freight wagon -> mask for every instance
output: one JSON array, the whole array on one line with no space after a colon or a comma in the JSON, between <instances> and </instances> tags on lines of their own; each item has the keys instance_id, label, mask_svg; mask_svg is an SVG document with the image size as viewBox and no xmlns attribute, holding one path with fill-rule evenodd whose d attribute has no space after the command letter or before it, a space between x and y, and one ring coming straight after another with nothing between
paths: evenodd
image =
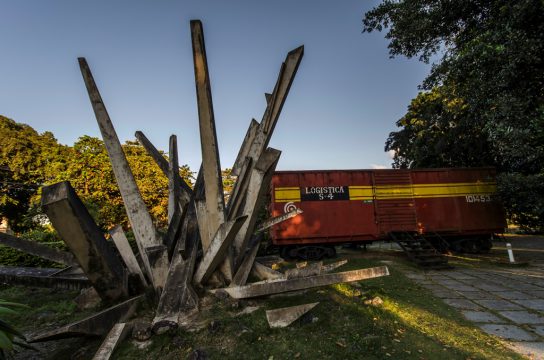
<instances>
[{"instance_id":1,"label":"freight wagon","mask_svg":"<svg viewBox=\"0 0 544 360\"><path fill-rule=\"evenodd\" d=\"M271 228L272 244L281 247L283 257L317 258L335 255L334 245L345 243L358 243L363 244L379 240L397 241L407 251L414 244L432 244L434 248L475 253L489 251L494 234L502 233L506 225L504 212L496 197L495 169L490 168L451 169L383 170L282 171L274 173L271 185L271 216L278 216L298 208L304 213Z\"/></svg>"}]
</instances>

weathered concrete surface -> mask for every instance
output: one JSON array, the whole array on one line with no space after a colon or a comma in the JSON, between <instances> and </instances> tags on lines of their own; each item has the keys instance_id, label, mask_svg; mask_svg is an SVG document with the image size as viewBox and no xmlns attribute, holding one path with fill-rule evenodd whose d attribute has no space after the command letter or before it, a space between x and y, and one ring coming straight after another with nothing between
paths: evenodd
<instances>
[{"instance_id":1,"label":"weathered concrete surface","mask_svg":"<svg viewBox=\"0 0 544 360\"><path fill-rule=\"evenodd\" d=\"M488 300L484 299L482 300L474 300L474 302L478 303L478 304L487 308L490 309L497 311L498 310L522 310L522 308L518 305L517 305L505 300Z\"/></svg>"},{"instance_id":2,"label":"weathered concrete surface","mask_svg":"<svg viewBox=\"0 0 544 360\"><path fill-rule=\"evenodd\" d=\"M249 284L244 286L219 289L226 292L232 297L237 299L254 297L304 289L329 285L339 283L351 282L389 275L388 268L385 266L329 274L325 274L316 276L286 280L265 281Z\"/></svg>"},{"instance_id":3,"label":"weathered concrete surface","mask_svg":"<svg viewBox=\"0 0 544 360\"><path fill-rule=\"evenodd\" d=\"M294 306L282 308L271 310L267 310L266 313L267 320L271 328L282 328L288 326L303 315L315 307L319 302L314 302L316 303L312 303Z\"/></svg>"},{"instance_id":4,"label":"weathered concrete surface","mask_svg":"<svg viewBox=\"0 0 544 360\"><path fill-rule=\"evenodd\" d=\"M285 275L282 273L274 270L256 261L255 261L252 268L251 273L254 276L260 279L261 280L268 280L285 279Z\"/></svg>"},{"instance_id":5,"label":"weathered concrete surface","mask_svg":"<svg viewBox=\"0 0 544 360\"><path fill-rule=\"evenodd\" d=\"M198 225L196 221L196 213L194 201L190 201L186 215L184 218L181 231L181 236L185 238L185 250L186 256L184 257L179 250L180 243L176 244L173 254L165 287L161 295L153 321L152 328L155 333L161 333L177 327L179 318L184 312L198 307L198 297L192 286L192 282L198 249L199 239ZM201 186L201 180L197 180L195 187L195 195Z\"/></svg>"},{"instance_id":6,"label":"weathered concrete surface","mask_svg":"<svg viewBox=\"0 0 544 360\"><path fill-rule=\"evenodd\" d=\"M133 175L119 140L88 65L84 58L79 58L79 64L89 96L112 166L113 171L123 200L127 215L136 239L140 253L148 273L151 274L153 286L160 292L164 284L168 270L168 260L166 251L160 254L157 245L163 244L155 228L151 217L141 196ZM149 259L149 255L153 256L153 260Z\"/></svg>"},{"instance_id":7,"label":"weathered concrete surface","mask_svg":"<svg viewBox=\"0 0 544 360\"><path fill-rule=\"evenodd\" d=\"M36 342L40 342L65 338L83 336L101 336L106 335L117 322L122 322L130 318L136 309L138 303L143 297L143 295L133 298L76 322L60 327L60 328L42 333L29 340L30 343Z\"/></svg>"},{"instance_id":8,"label":"weathered concrete surface","mask_svg":"<svg viewBox=\"0 0 544 360\"><path fill-rule=\"evenodd\" d=\"M508 319L517 324L544 324L544 317L523 310L521 311L499 311L498 313L502 316Z\"/></svg>"},{"instance_id":9,"label":"weathered concrete surface","mask_svg":"<svg viewBox=\"0 0 544 360\"><path fill-rule=\"evenodd\" d=\"M170 176L169 175L169 165L167 160L163 156L147 138L141 131L136 131L135 136L140 143L146 150L149 155L150 155L166 177ZM189 185L180 177L179 182L181 185L181 191L179 201L183 206L189 202L193 192Z\"/></svg>"},{"instance_id":10,"label":"weathered concrete surface","mask_svg":"<svg viewBox=\"0 0 544 360\"><path fill-rule=\"evenodd\" d=\"M107 243L102 233L73 189L69 182L63 182L42 188L42 199L41 206L62 238L75 256L80 266L103 300L110 301L119 299L127 295L127 279L125 271L119 259Z\"/></svg>"},{"instance_id":11,"label":"weathered concrete surface","mask_svg":"<svg viewBox=\"0 0 544 360\"><path fill-rule=\"evenodd\" d=\"M247 193L247 189L253 166L253 160L250 158L246 158L244 162L240 171L240 174L237 178L231 193L229 199L226 209L227 215L227 219L230 220L241 214L241 209Z\"/></svg>"},{"instance_id":12,"label":"weathered concrete surface","mask_svg":"<svg viewBox=\"0 0 544 360\"><path fill-rule=\"evenodd\" d=\"M511 342L510 346L513 350L526 356L532 360L544 360L544 342Z\"/></svg>"},{"instance_id":13,"label":"weathered concrete surface","mask_svg":"<svg viewBox=\"0 0 544 360\"><path fill-rule=\"evenodd\" d=\"M535 359L544 359L544 306L541 310L534 308L544 303L544 267L539 263L526 268L508 268L500 267L484 269L459 269L445 272L409 273L410 278L420 284L434 284L438 281L443 284L441 292L453 292L453 288L461 283L479 288L479 291L458 291L456 294L465 298L463 303L455 304L458 308L464 308L467 303L473 306L477 303L479 311L461 310L464 316L488 333L510 340L511 348L517 352ZM446 302L454 301L451 297Z\"/></svg>"},{"instance_id":14,"label":"weathered concrete surface","mask_svg":"<svg viewBox=\"0 0 544 360\"><path fill-rule=\"evenodd\" d=\"M121 225L117 225L112 229L109 232L113 241L121 256L129 272L138 276L144 286L148 285L147 281L141 269L139 264L129 243L126 237Z\"/></svg>"},{"instance_id":15,"label":"weathered concrete surface","mask_svg":"<svg viewBox=\"0 0 544 360\"><path fill-rule=\"evenodd\" d=\"M466 311L461 311L461 312L466 319L473 322L482 323L493 323L498 324L506 322L493 314L485 311L474 311L464 310Z\"/></svg>"},{"instance_id":16,"label":"weathered concrete surface","mask_svg":"<svg viewBox=\"0 0 544 360\"><path fill-rule=\"evenodd\" d=\"M69 266L77 265L77 261L71 253L55 249L46 245L41 244L37 242L20 238L4 233L0 232L0 245L8 246L26 253Z\"/></svg>"},{"instance_id":17,"label":"weathered concrete surface","mask_svg":"<svg viewBox=\"0 0 544 360\"><path fill-rule=\"evenodd\" d=\"M296 209L287 213L269 219L263 222L257 229L257 231L261 232L275 225L292 218L298 215L303 213L303 209L296 208Z\"/></svg>"},{"instance_id":18,"label":"weathered concrete surface","mask_svg":"<svg viewBox=\"0 0 544 360\"><path fill-rule=\"evenodd\" d=\"M305 47L301 46L289 52L284 63L282 65L279 76L270 99L264 115L261 121L261 128L264 133L272 133L274 129L291 86L303 56ZM268 142L264 145L267 146Z\"/></svg>"},{"instance_id":19,"label":"weathered concrete surface","mask_svg":"<svg viewBox=\"0 0 544 360\"><path fill-rule=\"evenodd\" d=\"M248 185L246 198L241 214L248 215L248 219L243 225L234 240L234 259L235 269L237 269L241 263L254 229L258 216L259 210L264 201L264 193L267 192L273 172L281 154L281 151L269 147L261 156L252 170Z\"/></svg>"},{"instance_id":20,"label":"weathered concrete surface","mask_svg":"<svg viewBox=\"0 0 544 360\"><path fill-rule=\"evenodd\" d=\"M502 338L510 340L525 341L531 341L536 339L536 336L524 330L519 327L514 325L492 324L484 324L479 326L482 330L489 334L498 336Z\"/></svg>"},{"instance_id":21,"label":"weathered concrete surface","mask_svg":"<svg viewBox=\"0 0 544 360\"><path fill-rule=\"evenodd\" d=\"M246 282L254 263L255 258L257 254L262 237L261 235L256 235L253 239L237 271L230 285L231 286L238 286L245 285Z\"/></svg>"},{"instance_id":22,"label":"weathered concrete surface","mask_svg":"<svg viewBox=\"0 0 544 360\"><path fill-rule=\"evenodd\" d=\"M116 347L132 332L132 326L128 323L122 322L114 325L108 334L95 354L92 360L109 360Z\"/></svg>"},{"instance_id":23,"label":"weathered concrete surface","mask_svg":"<svg viewBox=\"0 0 544 360\"><path fill-rule=\"evenodd\" d=\"M458 309L475 310L483 310L480 306L471 301L464 299L443 299L443 301L449 305Z\"/></svg>"},{"instance_id":24,"label":"weathered concrete surface","mask_svg":"<svg viewBox=\"0 0 544 360\"><path fill-rule=\"evenodd\" d=\"M252 119L249 126L245 136L234 164L231 170L231 174L234 176L239 176L241 173L242 166L248 155L251 147L259 130L259 122L254 119Z\"/></svg>"},{"instance_id":25,"label":"weathered concrete surface","mask_svg":"<svg viewBox=\"0 0 544 360\"><path fill-rule=\"evenodd\" d=\"M315 276L321 274L323 265L322 261L311 263L303 267L297 268L287 269L284 274L286 279L302 278L311 276Z\"/></svg>"},{"instance_id":26,"label":"weathered concrete surface","mask_svg":"<svg viewBox=\"0 0 544 360\"><path fill-rule=\"evenodd\" d=\"M188 257L184 260L179 253L173 257L166 285L159 302L152 325L153 333L160 334L178 327L178 319L181 313L187 310L193 309L198 306L198 297L191 284L197 252L197 246L192 246L188 251Z\"/></svg>"},{"instance_id":27,"label":"weathered concrete surface","mask_svg":"<svg viewBox=\"0 0 544 360\"><path fill-rule=\"evenodd\" d=\"M178 200L182 198L182 181L183 181L179 175L179 166L178 155L177 138L175 135L171 135L169 139L169 148L168 187L169 191L168 206L168 221L171 222L174 215L175 210L183 212L184 206L188 203L183 203Z\"/></svg>"},{"instance_id":28,"label":"weathered concrete surface","mask_svg":"<svg viewBox=\"0 0 544 360\"><path fill-rule=\"evenodd\" d=\"M198 284L201 284L206 282L220 263L224 260L227 255L227 252L235 237L242 225L246 220L248 216L242 216L232 220L228 221L220 225L209 246L199 264L195 273L194 282Z\"/></svg>"},{"instance_id":29,"label":"weathered concrete surface","mask_svg":"<svg viewBox=\"0 0 544 360\"><path fill-rule=\"evenodd\" d=\"M183 222L185 217L182 210L176 205L172 217L169 221L168 228L163 240L164 244L168 250L168 258L171 259L173 255L174 248L178 242L181 242L178 248L184 258L185 258L185 238L181 236L181 230Z\"/></svg>"},{"instance_id":30,"label":"weathered concrete surface","mask_svg":"<svg viewBox=\"0 0 544 360\"><path fill-rule=\"evenodd\" d=\"M70 276L54 275L59 269L30 268L5 266L0 266L0 283L14 285L19 285L57 289L79 290L90 287L92 285L85 275Z\"/></svg>"},{"instance_id":31,"label":"weathered concrete surface","mask_svg":"<svg viewBox=\"0 0 544 360\"><path fill-rule=\"evenodd\" d=\"M322 273L326 273L331 272L344 265L349 261L346 259L344 259L339 261L325 265L322 266L322 270L321 271Z\"/></svg>"},{"instance_id":32,"label":"weathered concrete surface","mask_svg":"<svg viewBox=\"0 0 544 360\"><path fill-rule=\"evenodd\" d=\"M214 235L219 227L220 224L224 222L224 203L218 147L212 101L210 81L209 77L203 31L201 22L197 20L190 21L193 52L194 68L197 98L202 155L204 186L207 213L206 228L201 229L201 237L203 249L207 250Z\"/></svg>"}]
</instances>

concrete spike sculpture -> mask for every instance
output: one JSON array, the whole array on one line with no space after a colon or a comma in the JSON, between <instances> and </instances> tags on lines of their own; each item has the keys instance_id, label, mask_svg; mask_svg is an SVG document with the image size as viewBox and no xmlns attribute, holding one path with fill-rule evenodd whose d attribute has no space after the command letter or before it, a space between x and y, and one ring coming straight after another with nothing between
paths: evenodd
<instances>
[{"instance_id":1,"label":"concrete spike sculpture","mask_svg":"<svg viewBox=\"0 0 544 360\"><path fill-rule=\"evenodd\" d=\"M273 273L274 281L245 284L253 268L263 265L254 263L263 230L296 215L301 211L270 219L257 227L257 214L262 205L281 152L267 147L304 53L302 46L289 52L281 66L279 76L271 94L266 94L266 109L260 123L252 119L232 169L232 174L238 177L226 207L224 198L219 153L202 23L196 19L190 22L202 157L202 164L193 190L180 178L176 137L171 135L168 161L141 132L136 131L136 137L169 180L168 230L164 238L159 235L139 191L119 140L86 60L79 57L80 67L89 96L112 166L139 251L139 262L133 253L120 227L113 229L111 233L124 264L109 255L113 247L105 240L68 183L54 185L44 189L42 203L53 224L66 242L91 283L105 300L124 300L142 289L126 288L125 273L136 275L147 288L154 290L158 303L152 325L153 332L160 333L184 325L198 309L198 292L201 287L213 287L236 298L252 297L313 287L343 281L354 281L388 274L386 267L360 270L338 274L315 274L306 278L291 278ZM81 326L73 324L54 331L52 337L68 336ZM125 317L117 313L116 317L105 322L99 332L106 334L117 321L124 321ZM123 329L112 333L109 348L117 343ZM56 188L71 188L67 196L60 196ZM52 254L56 258L70 263L69 257ZM101 313L89 319L101 319L105 316ZM106 284L101 278L110 280Z\"/></svg>"}]
</instances>

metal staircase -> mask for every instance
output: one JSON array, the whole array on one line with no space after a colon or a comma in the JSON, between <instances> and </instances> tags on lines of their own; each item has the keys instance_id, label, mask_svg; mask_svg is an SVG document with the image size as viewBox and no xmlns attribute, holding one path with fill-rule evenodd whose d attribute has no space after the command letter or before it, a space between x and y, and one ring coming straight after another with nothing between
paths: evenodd
<instances>
[{"instance_id":1,"label":"metal staircase","mask_svg":"<svg viewBox=\"0 0 544 360\"><path fill-rule=\"evenodd\" d=\"M448 263L448 259L443 255L422 235L416 232L403 232L399 231L389 233L390 238L396 242L403 250L411 261L426 269L450 269L451 267Z\"/></svg>"}]
</instances>

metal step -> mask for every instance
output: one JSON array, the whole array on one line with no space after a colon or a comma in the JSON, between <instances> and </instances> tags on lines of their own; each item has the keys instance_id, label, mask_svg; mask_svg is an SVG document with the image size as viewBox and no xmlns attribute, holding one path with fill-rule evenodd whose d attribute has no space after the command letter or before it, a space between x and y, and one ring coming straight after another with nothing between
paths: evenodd
<instances>
[{"instance_id":1,"label":"metal step","mask_svg":"<svg viewBox=\"0 0 544 360\"><path fill-rule=\"evenodd\" d=\"M420 266L427 269L439 269L452 268L448 263L448 259L435 249L429 241L423 236L414 232L390 232L389 234L390 238L396 242L403 250L409 259Z\"/></svg>"}]
</instances>

